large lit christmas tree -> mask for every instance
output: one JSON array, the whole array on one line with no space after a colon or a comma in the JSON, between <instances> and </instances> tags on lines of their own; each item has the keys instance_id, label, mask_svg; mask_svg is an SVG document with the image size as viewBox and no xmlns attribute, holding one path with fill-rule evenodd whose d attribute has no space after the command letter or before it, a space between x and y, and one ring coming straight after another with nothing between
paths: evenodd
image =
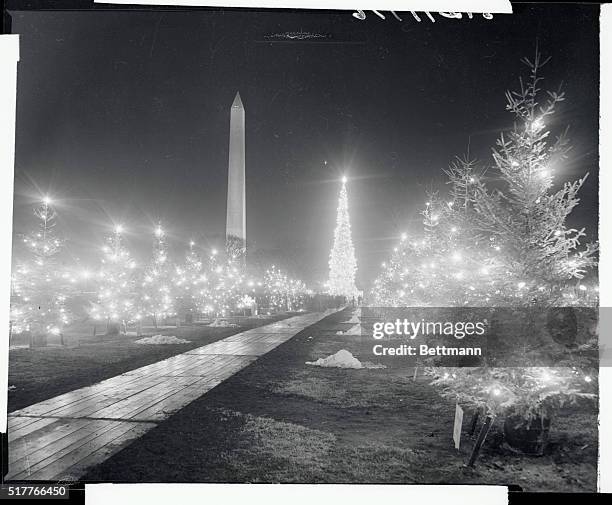
<instances>
[{"instance_id":1,"label":"large lit christmas tree","mask_svg":"<svg viewBox=\"0 0 612 505\"><path fill-rule=\"evenodd\" d=\"M334 233L334 242L330 253L329 266L330 270L328 287L330 295L343 296L349 298L357 295L358 291L355 285L355 277L357 266L354 249L352 241L348 205L348 200L346 186L347 178L343 176L339 197L339 201L337 213L336 227Z\"/></svg>"}]
</instances>

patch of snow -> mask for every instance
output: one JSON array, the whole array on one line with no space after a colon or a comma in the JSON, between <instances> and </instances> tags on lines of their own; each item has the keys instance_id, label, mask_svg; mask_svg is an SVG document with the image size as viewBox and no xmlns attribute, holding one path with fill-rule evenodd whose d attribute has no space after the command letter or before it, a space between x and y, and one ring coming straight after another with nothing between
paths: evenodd
<instances>
[{"instance_id":1,"label":"patch of snow","mask_svg":"<svg viewBox=\"0 0 612 505\"><path fill-rule=\"evenodd\" d=\"M231 323L225 320L215 319L215 320L207 326L212 327L234 327L238 326L237 324Z\"/></svg>"},{"instance_id":2,"label":"patch of snow","mask_svg":"<svg viewBox=\"0 0 612 505\"><path fill-rule=\"evenodd\" d=\"M135 341L136 344L153 345L178 344L183 344L190 343L190 341L173 336L161 335L154 335L154 336L143 338Z\"/></svg>"},{"instance_id":3,"label":"patch of snow","mask_svg":"<svg viewBox=\"0 0 612 505\"><path fill-rule=\"evenodd\" d=\"M355 369L361 369L363 367L360 361L352 355L349 351L342 349L336 353L325 358L320 358L313 362L306 362L306 365L325 367L350 368Z\"/></svg>"},{"instance_id":4,"label":"patch of snow","mask_svg":"<svg viewBox=\"0 0 612 505\"><path fill-rule=\"evenodd\" d=\"M342 368L355 369L375 369L386 368L386 366L381 364L375 364L371 362L366 362L362 363L348 351L343 349L336 353L325 358L320 358L313 362L307 362L304 364L313 366Z\"/></svg>"}]
</instances>

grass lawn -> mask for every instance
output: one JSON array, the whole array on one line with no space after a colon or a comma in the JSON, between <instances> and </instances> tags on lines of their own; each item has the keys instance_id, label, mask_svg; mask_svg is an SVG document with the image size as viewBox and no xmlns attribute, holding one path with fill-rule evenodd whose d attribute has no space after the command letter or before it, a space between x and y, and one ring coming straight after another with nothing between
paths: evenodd
<instances>
[{"instance_id":1,"label":"grass lawn","mask_svg":"<svg viewBox=\"0 0 612 505\"><path fill-rule=\"evenodd\" d=\"M16 388L9 390L8 403L10 412L67 392L167 358L207 344L253 327L260 326L295 315L294 312L259 318L244 318L240 320L240 325L235 327L211 327L200 325L168 328L144 331L142 336L110 336L99 335L95 338L88 334L83 338L69 336L65 347L55 345L47 347L15 349L9 352L9 385ZM155 345L134 344L137 339L155 334L171 335L191 341L187 344Z\"/></svg>"},{"instance_id":2,"label":"grass lawn","mask_svg":"<svg viewBox=\"0 0 612 505\"><path fill-rule=\"evenodd\" d=\"M365 361L371 357L361 354L363 346L359 336L336 335L337 329L347 329L351 325L339 323L348 317L346 311L329 317L304 331L195 401L83 477L87 481L136 482L272 482L295 483L446 483L516 485L531 491L596 491L597 410L565 409L553 420L549 453L541 457L517 456L501 446L500 423L494 427L475 469L464 467L472 445L465 436L460 452L454 449L451 437L455 405L441 398L423 376L414 382L411 374L400 368L356 370L329 369L305 366L304 363L345 348ZM469 417L463 423L467 432Z\"/></svg>"}]
</instances>

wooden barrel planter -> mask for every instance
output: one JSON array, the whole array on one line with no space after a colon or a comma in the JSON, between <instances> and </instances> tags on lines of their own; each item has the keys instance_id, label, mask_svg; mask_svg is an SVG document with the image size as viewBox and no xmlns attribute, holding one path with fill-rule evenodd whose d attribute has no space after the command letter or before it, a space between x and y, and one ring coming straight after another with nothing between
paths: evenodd
<instances>
[{"instance_id":1,"label":"wooden barrel planter","mask_svg":"<svg viewBox=\"0 0 612 505\"><path fill-rule=\"evenodd\" d=\"M542 456L546 448L548 441L551 421L550 418L538 416L534 418L529 422L525 421L521 416L511 415L505 419L503 430L504 430L504 438L511 450L522 454L536 456Z\"/></svg>"}]
</instances>

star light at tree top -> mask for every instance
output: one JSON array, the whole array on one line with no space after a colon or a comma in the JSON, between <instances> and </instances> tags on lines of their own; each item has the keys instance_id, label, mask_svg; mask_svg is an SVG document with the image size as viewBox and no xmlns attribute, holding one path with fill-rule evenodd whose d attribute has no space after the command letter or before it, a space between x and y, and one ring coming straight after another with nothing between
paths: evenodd
<instances>
[{"instance_id":1,"label":"star light at tree top","mask_svg":"<svg viewBox=\"0 0 612 505\"><path fill-rule=\"evenodd\" d=\"M329 266L330 270L329 279L329 293L332 295L337 295L349 297L356 296L358 291L355 285L355 277L357 266L354 249L352 241L348 205L348 200L346 186L347 178L343 177L339 196L339 200L333 246L330 253Z\"/></svg>"}]
</instances>

